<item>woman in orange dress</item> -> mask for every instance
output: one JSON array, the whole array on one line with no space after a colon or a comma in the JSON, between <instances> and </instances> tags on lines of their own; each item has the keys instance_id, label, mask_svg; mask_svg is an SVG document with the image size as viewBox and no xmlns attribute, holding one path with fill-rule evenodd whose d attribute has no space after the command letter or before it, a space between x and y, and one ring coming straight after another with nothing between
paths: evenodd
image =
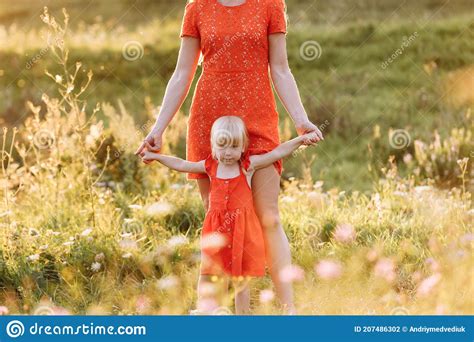
<instances>
[{"instance_id":1,"label":"woman in orange dress","mask_svg":"<svg viewBox=\"0 0 474 342\"><path fill-rule=\"evenodd\" d=\"M175 71L168 84L156 123L135 154L141 154L148 142L156 153L161 148L163 132L185 99L201 57L202 71L194 92L189 118L187 136L187 160L198 161L209 155L210 149L208 144L212 122L221 116L234 115L243 118L249 133L249 154L261 154L269 151L279 145L278 114L270 80L270 74L276 90L294 122L299 135L311 132L316 133L311 143L316 143L323 138L319 128L310 122L301 102L297 86L288 64L286 50L286 40L287 26L284 0L194 0L186 4L180 35L182 42ZM272 165L257 171L252 181L255 209L263 228L270 274L275 285L276 292L287 313L295 313L291 283L280 280L281 271L292 265L289 244L280 221L278 206L278 196L283 162L279 160ZM210 180L207 175L190 173L187 179L196 179L199 187L205 208L208 209Z\"/></svg>"}]
</instances>

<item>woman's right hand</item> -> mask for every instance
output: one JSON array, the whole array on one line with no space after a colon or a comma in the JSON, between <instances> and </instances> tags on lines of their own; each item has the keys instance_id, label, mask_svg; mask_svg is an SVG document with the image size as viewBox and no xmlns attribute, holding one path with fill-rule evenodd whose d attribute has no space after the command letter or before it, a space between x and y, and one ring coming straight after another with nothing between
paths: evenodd
<instances>
[{"instance_id":1,"label":"woman's right hand","mask_svg":"<svg viewBox=\"0 0 474 342\"><path fill-rule=\"evenodd\" d=\"M160 134L157 130L153 129L147 136L143 141L137 150L136 149L135 155L140 155L142 158L144 155L144 151L145 149L151 152L158 153L159 153L162 147L162 134ZM141 160L146 164L148 164L152 162L153 161L149 161Z\"/></svg>"}]
</instances>

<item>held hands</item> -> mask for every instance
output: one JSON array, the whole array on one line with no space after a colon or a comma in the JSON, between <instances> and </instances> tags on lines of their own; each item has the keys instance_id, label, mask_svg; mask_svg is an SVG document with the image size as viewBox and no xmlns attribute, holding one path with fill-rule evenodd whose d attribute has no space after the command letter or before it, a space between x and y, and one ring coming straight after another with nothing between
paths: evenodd
<instances>
[{"instance_id":1,"label":"held hands","mask_svg":"<svg viewBox=\"0 0 474 342\"><path fill-rule=\"evenodd\" d=\"M147 149L140 154L141 158L142 156L142 161L146 164L148 164L156 160L157 160L155 155L156 153L157 152L152 152Z\"/></svg>"},{"instance_id":2,"label":"held hands","mask_svg":"<svg viewBox=\"0 0 474 342\"><path fill-rule=\"evenodd\" d=\"M314 145L318 142L325 139L324 138L322 132L320 131L318 127L308 120L304 120L306 121L296 124L296 128L298 135L302 136L303 135L314 133L315 134L310 136L310 144L305 143L305 145Z\"/></svg>"},{"instance_id":3,"label":"held hands","mask_svg":"<svg viewBox=\"0 0 474 342\"><path fill-rule=\"evenodd\" d=\"M314 132L307 133L300 136L302 140L302 145L308 146L312 145L316 145L314 141L319 141L319 138L316 132L312 131Z\"/></svg>"},{"instance_id":4,"label":"held hands","mask_svg":"<svg viewBox=\"0 0 474 342\"><path fill-rule=\"evenodd\" d=\"M152 130L144 140L137 150L136 149L135 155L139 155L144 163L147 164L151 163L154 160L145 160L143 157L145 153L145 151L151 151L149 152L159 153L161 149L162 145L162 135L157 132L158 131Z\"/></svg>"}]
</instances>

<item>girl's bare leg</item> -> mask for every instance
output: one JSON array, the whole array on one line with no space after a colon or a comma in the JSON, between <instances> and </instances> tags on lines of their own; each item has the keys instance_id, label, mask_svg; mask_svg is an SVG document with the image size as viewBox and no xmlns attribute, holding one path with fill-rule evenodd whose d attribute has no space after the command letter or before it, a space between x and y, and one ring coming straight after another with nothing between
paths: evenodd
<instances>
[{"instance_id":1,"label":"girl's bare leg","mask_svg":"<svg viewBox=\"0 0 474 342\"><path fill-rule=\"evenodd\" d=\"M293 289L291 283L281 281L280 276L280 271L291 264L291 256L289 242L281 224L278 205L278 198L280 187L280 176L273 165L257 170L254 175L252 181L252 187L255 209L263 228L266 252L266 259L270 274L275 287L276 293L284 309L285 314L296 314L296 311L293 300Z\"/></svg>"},{"instance_id":2,"label":"girl's bare leg","mask_svg":"<svg viewBox=\"0 0 474 342\"><path fill-rule=\"evenodd\" d=\"M203 275L199 275L197 294L198 292L197 306L199 310L204 307L203 300L207 300L210 296L209 291L215 291L214 296L217 294L217 289L212 281L210 276ZM209 204L209 184L210 186L209 178L201 178L196 180L201 194L201 198L204 206L204 210L207 211ZM214 297L216 300L218 298Z\"/></svg>"},{"instance_id":3,"label":"girl's bare leg","mask_svg":"<svg viewBox=\"0 0 474 342\"><path fill-rule=\"evenodd\" d=\"M235 313L238 315L246 315L250 314L250 291L249 280L246 279L242 280L234 280L233 282L235 297Z\"/></svg>"}]
</instances>

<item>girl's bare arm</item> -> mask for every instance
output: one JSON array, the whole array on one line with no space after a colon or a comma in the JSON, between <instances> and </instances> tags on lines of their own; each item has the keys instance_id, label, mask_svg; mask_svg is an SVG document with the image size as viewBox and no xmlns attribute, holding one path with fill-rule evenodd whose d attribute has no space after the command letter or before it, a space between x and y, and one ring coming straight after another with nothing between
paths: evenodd
<instances>
[{"instance_id":1,"label":"girl's bare arm","mask_svg":"<svg viewBox=\"0 0 474 342\"><path fill-rule=\"evenodd\" d=\"M171 156L145 151L144 155L143 157L144 161L151 161L155 160L166 166L171 169L181 172L194 173L206 173L205 166L205 161L203 160L197 162L193 162L182 159L177 157Z\"/></svg>"},{"instance_id":2,"label":"girl's bare arm","mask_svg":"<svg viewBox=\"0 0 474 342\"><path fill-rule=\"evenodd\" d=\"M268 166L272 164L278 160L286 157L294 152L298 148L303 144L309 145L317 136L315 132L299 136L298 137L281 144L277 147L271 151L267 153L259 155L253 155L249 157L250 163L249 170L256 170Z\"/></svg>"}]
</instances>

